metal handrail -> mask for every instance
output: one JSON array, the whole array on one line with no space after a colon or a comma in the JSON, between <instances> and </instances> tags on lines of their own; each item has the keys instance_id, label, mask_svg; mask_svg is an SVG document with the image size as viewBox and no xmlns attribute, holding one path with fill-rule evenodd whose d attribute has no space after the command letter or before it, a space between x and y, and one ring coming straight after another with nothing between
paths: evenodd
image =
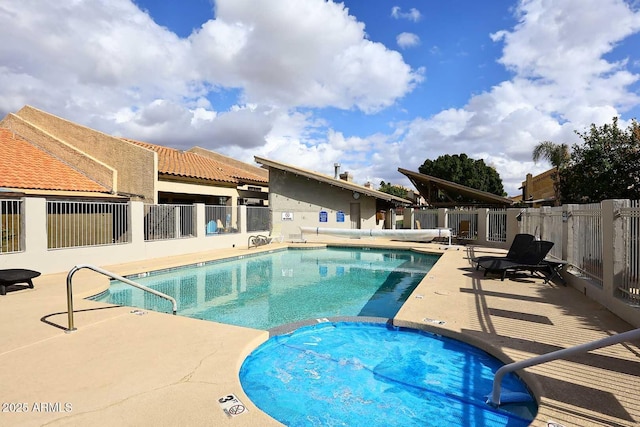
<instances>
[{"instance_id":1,"label":"metal handrail","mask_svg":"<svg viewBox=\"0 0 640 427\"><path fill-rule=\"evenodd\" d=\"M172 297L163 293L150 288L95 266L87 264L81 264L73 267L67 275L67 294L68 316L68 327L64 332L71 332L77 330L74 326L72 290L72 276L79 270L85 268L89 269L142 290L168 300L172 303L173 314L176 315L177 311L177 301Z\"/></svg>"},{"instance_id":2,"label":"metal handrail","mask_svg":"<svg viewBox=\"0 0 640 427\"><path fill-rule=\"evenodd\" d=\"M640 328L633 330L607 337L594 341L568 348L541 355L525 360L508 364L499 368L494 377L492 393L487 403L494 406L500 406L500 399L501 381L505 374L520 369L567 357L579 353L581 353L616 344L626 341L630 341L640 339Z\"/></svg>"},{"instance_id":3,"label":"metal handrail","mask_svg":"<svg viewBox=\"0 0 640 427\"><path fill-rule=\"evenodd\" d=\"M257 247L268 244L270 242L268 237L263 235L253 235L248 237L248 249L250 249L253 243L253 246Z\"/></svg>"}]
</instances>

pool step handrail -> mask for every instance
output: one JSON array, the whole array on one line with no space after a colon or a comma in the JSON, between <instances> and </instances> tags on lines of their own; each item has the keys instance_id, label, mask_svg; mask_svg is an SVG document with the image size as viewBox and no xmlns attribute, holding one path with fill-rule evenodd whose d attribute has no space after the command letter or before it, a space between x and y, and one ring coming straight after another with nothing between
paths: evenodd
<instances>
[{"instance_id":1,"label":"pool step handrail","mask_svg":"<svg viewBox=\"0 0 640 427\"><path fill-rule=\"evenodd\" d=\"M265 245L271 242L271 238L263 235L250 235L248 239L248 249L249 249L253 246L258 247L264 245Z\"/></svg>"},{"instance_id":2,"label":"pool step handrail","mask_svg":"<svg viewBox=\"0 0 640 427\"><path fill-rule=\"evenodd\" d=\"M492 392L487 402L489 404L496 407L500 405L501 380L507 373L524 368L529 367L564 358L580 353L585 353L589 351L613 345L627 341L640 340L640 328L632 330L568 348L533 357L525 360L508 364L498 369L494 377Z\"/></svg>"},{"instance_id":3,"label":"pool step handrail","mask_svg":"<svg viewBox=\"0 0 640 427\"><path fill-rule=\"evenodd\" d=\"M108 271L96 266L88 264L80 264L73 267L69 272L66 279L67 287L68 324L68 328L64 332L71 332L76 330L74 325L73 310L72 279L73 275L79 270L84 268L89 269L124 283L168 300L172 303L173 314L176 315L177 311L177 303L174 298L161 292L155 290Z\"/></svg>"}]
</instances>

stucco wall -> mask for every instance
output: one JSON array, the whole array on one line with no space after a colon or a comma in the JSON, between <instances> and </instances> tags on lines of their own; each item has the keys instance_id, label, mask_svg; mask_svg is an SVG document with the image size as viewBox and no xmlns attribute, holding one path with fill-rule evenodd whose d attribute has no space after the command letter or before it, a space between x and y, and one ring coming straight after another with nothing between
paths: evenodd
<instances>
[{"instance_id":1,"label":"stucco wall","mask_svg":"<svg viewBox=\"0 0 640 427\"><path fill-rule=\"evenodd\" d=\"M157 178L157 166L156 153L114 137L74 123L31 107L27 106L16 113L17 116L57 138L118 171L117 176L117 192L131 194L133 199L141 199L148 203L153 203L155 199L155 185Z\"/></svg>"},{"instance_id":2,"label":"stucco wall","mask_svg":"<svg viewBox=\"0 0 640 427\"><path fill-rule=\"evenodd\" d=\"M228 197L236 200L238 196L238 190L234 187L225 187L210 185L206 185L191 183L175 182L173 181L159 180L156 187L159 192L176 193L199 195L220 196Z\"/></svg>"},{"instance_id":3,"label":"stucco wall","mask_svg":"<svg viewBox=\"0 0 640 427\"><path fill-rule=\"evenodd\" d=\"M360 229L383 228L382 220L376 225L376 198L361 194L358 199L354 199L352 191L295 175L278 170L270 169L270 187L269 203L273 217L274 234L280 234L286 239L295 238L300 235L300 226L343 228L348 229L352 228L350 212L352 203L360 204ZM320 222L320 211L327 212L327 222ZM344 215L344 222L337 222L338 211L342 211Z\"/></svg>"}]
</instances>

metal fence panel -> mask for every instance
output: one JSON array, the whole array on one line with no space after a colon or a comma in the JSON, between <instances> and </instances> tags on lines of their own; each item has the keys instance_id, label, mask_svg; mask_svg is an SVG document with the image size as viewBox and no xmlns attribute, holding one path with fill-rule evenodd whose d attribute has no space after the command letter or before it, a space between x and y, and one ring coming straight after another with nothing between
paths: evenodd
<instances>
[{"instance_id":1,"label":"metal fence panel","mask_svg":"<svg viewBox=\"0 0 640 427\"><path fill-rule=\"evenodd\" d=\"M632 201L629 208L623 208L620 213L623 223L623 231L626 238L625 244L625 248L622 260L624 267L621 279L618 285L618 291L620 294L621 298L634 305L640 306L640 201Z\"/></svg>"},{"instance_id":2,"label":"metal fence panel","mask_svg":"<svg viewBox=\"0 0 640 427\"><path fill-rule=\"evenodd\" d=\"M414 229L433 229L438 228L438 209L424 209L422 210L416 210L414 213Z\"/></svg>"},{"instance_id":3,"label":"metal fence panel","mask_svg":"<svg viewBox=\"0 0 640 427\"><path fill-rule=\"evenodd\" d=\"M572 259L570 261L574 268L591 279L602 287L603 272L602 251L602 217L601 207L598 202L597 204L580 205L580 209L571 210L570 214L573 219L573 234L574 238Z\"/></svg>"},{"instance_id":4,"label":"metal fence panel","mask_svg":"<svg viewBox=\"0 0 640 427\"><path fill-rule=\"evenodd\" d=\"M196 226L195 221L196 217L195 206L193 205L175 205L178 210L180 227L179 228L179 238L194 237L196 234Z\"/></svg>"},{"instance_id":5,"label":"metal fence panel","mask_svg":"<svg viewBox=\"0 0 640 427\"><path fill-rule=\"evenodd\" d=\"M247 206L246 210L247 212L247 232L265 231L269 231L270 227L270 211L269 207L265 207Z\"/></svg>"},{"instance_id":6,"label":"metal fence panel","mask_svg":"<svg viewBox=\"0 0 640 427\"><path fill-rule=\"evenodd\" d=\"M472 240L478 239L477 238L478 212L474 210L452 210L447 212L447 226L452 229L453 234L457 239Z\"/></svg>"},{"instance_id":7,"label":"metal fence panel","mask_svg":"<svg viewBox=\"0 0 640 427\"><path fill-rule=\"evenodd\" d=\"M144 222L145 241L172 239L192 237L196 235L195 212L195 205L189 205L159 204L161 205L144 205L144 211L145 215Z\"/></svg>"},{"instance_id":8,"label":"metal fence panel","mask_svg":"<svg viewBox=\"0 0 640 427\"><path fill-rule=\"evenodd\" d=\"M21 243L22 223L22 200L5 199L0 201L0 254L7 253L19 252L23 250Z\"/></svg>"},{"instance_id":9,"label":"metal fence panel","mask_svg":"<svg viewBox=\"0 0 640 427\"><path fill-rule=\"evenodd\" d=\"M128 243L130 239L129 224L129 203L95 202L53 201L47 201L47 243L49 249L56 249L72 247L82 247Z\"/></svg>"},{"instance_id":10,"label":"metal fence panel","mask_svg":"<svg viewBox=\"0 0 640 427\"><path fill-rule=\"evenodd\" d=\"M239 232L238 227L233 225L233 207L224 205L205 205L205 219L206 235L212 235L228 233L235 233Z\"/></svg>"},{"instance_id":11,"label":"metal fence panel","mask_svg":"<svg viewBox=\"0 0 640 427\"><path fill-rule=\"evenodd\" d=\"M176 237L176 211L172 205L144 205L144 231L145 241L172 239Z\"/></svg>"},{"instance_id":12,"label":"metal fence panel","mask_svg":"<svg viewBox=\"0 0 640 427\"><path fill-rule=\"evenodd\" d=\"M560 259L562 258L563 250L563 207L552 207L544 210L542 217L542 228L540 236L541 240L552 241L554 245L548 254L554 257Z\"/></svg>"},{"instance_id":13,"label":"metal fence panel","mask_svg":"<svg viewBox=\"0 0 640 427\"><path fill-rule=\"evenodd\" d=\"M507 238L507 211L503 209L497 210L489 210L488 214L487 223L487 241L496 242L506 242Z\"/></svg>"}]
</instances>

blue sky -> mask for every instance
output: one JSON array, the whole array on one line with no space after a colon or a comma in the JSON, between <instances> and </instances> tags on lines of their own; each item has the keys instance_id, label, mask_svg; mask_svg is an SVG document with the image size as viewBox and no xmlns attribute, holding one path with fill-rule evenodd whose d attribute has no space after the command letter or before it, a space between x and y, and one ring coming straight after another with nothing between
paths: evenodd
<instances>
[{"instance_id":1,"label":"blue sky","mask_svg":"<svg viewBox=\"0 0 640 427\"><path fill-rule=\"evenodd\" d=\"M107 133L183 149L198 145L252 163L254 154L332 175L335 161L351 172L358 183L383 181L410 186L397 167L417 171L422 162L446 154L465 153L496 168L509 195L515 195L527 173L540 173L550 165L531 161L532 148L540 141L580 143L574 131L610 122L614 115L621 117L623 125L640 115L640 5L637 0L495 0L487 2L464 0L350 0L340 4L322 0L185 0L181 1L135 0L44 2L36 0L5 0L0 6L0 36L12 42L0 45L0 112L4 115L28 104Z\"/></svg>"}]
</instances>

